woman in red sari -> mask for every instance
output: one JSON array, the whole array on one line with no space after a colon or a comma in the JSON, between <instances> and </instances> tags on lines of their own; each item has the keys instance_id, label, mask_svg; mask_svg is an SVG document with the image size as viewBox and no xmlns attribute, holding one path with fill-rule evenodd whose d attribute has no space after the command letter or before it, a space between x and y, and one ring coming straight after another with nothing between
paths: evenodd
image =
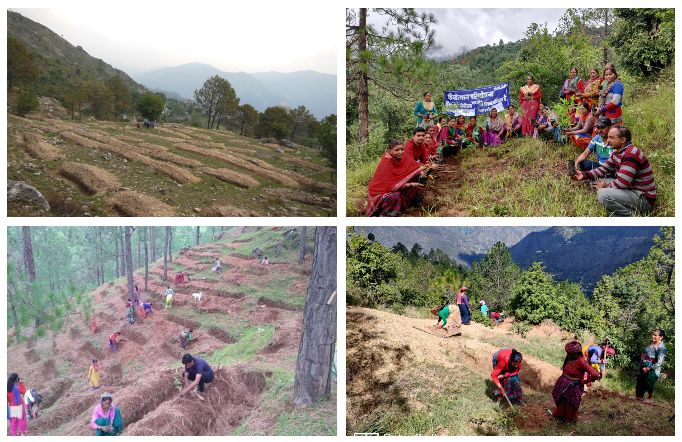
<instances>
[{"instance_id":1,"label":"woman in red sari","mask_svg":"<svg viewBox=\"0 0 682 442\"><path fill-rule=\"evenodd\" d=\"M391 140L385 153L382 157L368 186L367 216L397 216L406 208L413 204L419 203L423 197L425 186L417 181L422 174L423 166L408 155L403 155L404 148L402 142L395 140Z\"/></svg>"},{"instance_id":2,"label":"woman in red sari","mask_svg":"<svg viewBox=\"0 0 682 442\"><path fill-rule=\"evenodd\" d=\"M552 416L563 421L571 423L576 423L578 416L578 412L584 390L584 384L597 380L601 378L601 374L591 367L583 355L581 343L574 340L566 344L565 349L567 354L562 369L562 375L558 378L552 391L552 395L556 406L555 410L552 412Z\"/></svg>"},{"instance_id":3,"label":"woman in red sari","mask_svg":"<svg viewBox=\"0 0 682 442\"><path fill-rule=\"evenodd\" d=\"M520 104L523 110L522 121L522 135L533 136L534 128L531 122L536 118L538 111L542 96L540 84L534 84L534 79L532 75L527 75L527 84L520 88L519 97Z\"/></svg>"},{"instance_id":4,"label":"woman in red sari","mask_svg":"<svg viewBox=\"0 0 682 442\"><path fill-rule=\"evenodd\" d=\"M426 136L424 142L426 144L429 154L429 158L437 156L438 141L437 140L437 126L429 126L426 130Z\"/></svg>"}]
</instances>

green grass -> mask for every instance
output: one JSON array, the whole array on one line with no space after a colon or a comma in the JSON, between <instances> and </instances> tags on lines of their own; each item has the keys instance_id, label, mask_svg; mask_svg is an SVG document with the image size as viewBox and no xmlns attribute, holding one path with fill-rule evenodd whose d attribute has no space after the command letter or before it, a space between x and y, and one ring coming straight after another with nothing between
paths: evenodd
<instances>
[{"instance_id":1,"label":"green grass","mask_svg":"<svg viewBox=\"0 0 682 442\"><path fill-rule=\"evenodd\" d=\"M257 411L258 415L275 416L276 421L273 429L266 432L260 431L251 427L248 419L244 421L232 432L233 436L243 435L312 436L336 435L336 397L335 393L330 396L311 406L297 409L293 409L291 402L295 377L294 371L277 367L262 367L272 371L272 375L267 380L267 386ZM335 383L331 389L335 390Z\"/></svg>"},{"instance_id":2,"label":"green grass","mask_svg":"<svg viewBox=\"0 0 682 442\"><path fill-rule=\"evenodd\" d=\"M183 306L175 309L175 314L182 317L198 322L204 330L212 327L216 327L227 331L233 338L238 339L248 327L248 321L226 313L210 312L201 311L193 307Z\"/></svg>"},{"instance_id":3,"label":"green grass","mask_svg":"<svg viewBox=\"0 0 682 442\"><path fill-rule=\"evenodd\" d=\"M297 279L297 278L291 275L283 276L276 280L273 279L267 287L263 288L259 288L248 286L242 286L241 291L249 297L254 299L258 299L261 297L278 302L282 302L290 306L297 308L303 308L305 303L305 294L301 295L296 295L292 294L290 287Z\"/></svg>"},{"instance_id":4,"label":"green grass","mask_svg":"<svg viewBox=\"0 0 682 442\"><path fill-rule=\"evenodd\" d=\"M561 366L565 358L564 341L557 337L542 337L530 336L526 338L522 338L516 335L500 335L492 333L488 335L483 335L480 339L481 341L492 345L498 348L515 348L525 355L529 355L556 366Z\"/></svg>"},{"instance_id":5,"label":"green grass","mask_svg":"<svg viewBox=\"0 0 682 442\"><path fill-rule=\"evenodd\" d=\"M229 344L213 352L207 359L212 363L221 366L228 366L238 362L246 361L252 357L270 341L274 333L275 327L271 325L264 325L256 327L256 326L244 329L238 341L232 344Z\"/></svg>"},{"instance_id":6,"label":"green grass","mask_svg":"<svg viewBox=\"0 0 682 442\"><path fill-rule=\"evenodd\" d=\"M376 391L377 397L380 402L380 408L373 410L365 415L348 429L349 433L362 432L397 435L512 435L517 434L510 416L502 412L501 407L486 396L486 385L479 374L465 368L457 371L429 363L406 366L396 373L396 382L391 386L392 392Z\"/></svg>"}]
</instances>

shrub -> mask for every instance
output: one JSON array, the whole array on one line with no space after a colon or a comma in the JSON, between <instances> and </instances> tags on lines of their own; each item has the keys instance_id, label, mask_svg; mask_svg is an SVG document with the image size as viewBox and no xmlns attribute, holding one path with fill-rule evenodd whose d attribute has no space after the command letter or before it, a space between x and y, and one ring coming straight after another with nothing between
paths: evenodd
<instances>
[{"instance_id":1,"label":"shrub","mask_svg":"<svg viewBox=\"0 0 682 442\"><path fill-rule=\"evenodd\" d=\"M38 109L39 103L37 97L33 91L29 90L23 90L20 95L17 102L17 114L21 116Z\"/></svg>"}]
</instances>

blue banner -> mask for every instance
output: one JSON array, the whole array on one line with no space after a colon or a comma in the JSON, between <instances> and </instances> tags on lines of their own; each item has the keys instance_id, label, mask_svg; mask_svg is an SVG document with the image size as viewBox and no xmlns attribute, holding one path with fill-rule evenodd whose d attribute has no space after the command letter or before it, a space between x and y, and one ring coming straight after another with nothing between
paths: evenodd
<instances>
[{"instance_id":1,"label":"blue banner","mask_svg":"<svg viewBox=\"0 0 682 442\"><path fill-rule=\"evenodd\" d=\"M494 107L500 112L510 105L509 86L509 82L500 84L492 85L470 90L465 90L445 91L444 96L445 100L444 113L455 116L461 115L468 116L472 116L489 113Z\"/></svg>"}]
</instances>

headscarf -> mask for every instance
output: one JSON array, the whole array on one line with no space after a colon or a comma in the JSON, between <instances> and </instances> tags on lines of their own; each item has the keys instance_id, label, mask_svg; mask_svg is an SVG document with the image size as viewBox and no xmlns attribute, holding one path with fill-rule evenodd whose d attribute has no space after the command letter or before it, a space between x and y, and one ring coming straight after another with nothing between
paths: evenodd
<instances>
[{"instance_id":1,"label":"headscarf","mask_svg":"<svg viewBox=\"0 0 682 442\"><path fill-rule=\"evenodd\" d=\"M368 193L369 197L367 207L367 215L370 216L374 211L382 196L387 193L397 191L414 177L421 172L421 165L414 160L411 152L401 158L401 160L396 160L387 152L382 157L368 185Z\"/></svg>"},{"instance_id":2,"label":"headscarf","mask_svg":"<svg viewBox=\"0 0 682 442\"><path fill-rule=\"evenodd\" d=\"M565 350L567 354L582 354L582 347L581 343L576 340L573 340L568 342L565 346Z\"/></svg>"}]
</instances>

